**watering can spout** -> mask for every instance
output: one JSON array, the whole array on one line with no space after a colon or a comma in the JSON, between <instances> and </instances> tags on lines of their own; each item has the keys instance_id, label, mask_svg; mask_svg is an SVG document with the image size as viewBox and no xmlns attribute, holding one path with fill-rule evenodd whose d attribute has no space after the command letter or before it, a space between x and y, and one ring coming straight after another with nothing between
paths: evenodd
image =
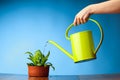
<instances>
[{"instance_id":1,"label":"watering can spout","mask_svg":"<svg viewBox=\"0 0 120 80\"><path fill-rule=\"evenodd\" d=\"M50 43L57 47L59 49L65 54L73 60L74 60L73 56L67 51L55 42L51 40L49 40L48 43Z\"/></svg>"}]
</instances>

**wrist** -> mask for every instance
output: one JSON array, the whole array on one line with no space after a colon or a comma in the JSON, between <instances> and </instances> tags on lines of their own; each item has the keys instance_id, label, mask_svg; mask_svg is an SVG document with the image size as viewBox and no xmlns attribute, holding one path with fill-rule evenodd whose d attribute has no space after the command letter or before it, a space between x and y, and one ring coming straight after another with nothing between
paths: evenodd
<instances>
[{"instance_id":1,"label":"wrist","mask_svg":"<svg viewBox=\"0 0 120 80\"><path fill-rule=\"evenodd\" d=\"M88 6L89 10L90 15L91 14L95 14L95 4L92 4Z\"/></svg>"}]
</instances>

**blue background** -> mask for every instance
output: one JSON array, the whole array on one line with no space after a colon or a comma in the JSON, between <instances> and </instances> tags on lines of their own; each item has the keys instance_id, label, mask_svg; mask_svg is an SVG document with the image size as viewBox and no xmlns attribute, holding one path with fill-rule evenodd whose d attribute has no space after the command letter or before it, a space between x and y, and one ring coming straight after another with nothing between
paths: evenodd
<instances>
[{"instance_id":1,"label":"blue background","mask_svg":"<svg viewBox=\"0 0 120 80\"><path fill-rule=\"evenodd\" d=\"M24 54L27 50L28 51L34 52L39 49L43 51L44 47L44 46L48 40L53 40L59 44L71 53L71 49L70 42L66 40L64 35L65 33L66 28L73 22L74 18L78 11L79 11L86 6L90 4L98 3L104 1L102 0L38 0L28 0L23 0L13 1L15 0L9 1L5 1L1 0L0 3L0 73L4 73L23 74L27 74L27 67L26 63L30 61L26 59L28 56ZM88 74L107 74L120 73L120 34L120 15L118 14L95 14L97 15L92 15L91 18L93 18L99 22L102 26L104 30L105 37L102 45L99 50L97 54L97 59L95 60L82 63L78 63L76 64L69 58L58 49L49 43L46 49L45 54L49 49L51 52L51 54L49 58L49 62L52 62L56 69L54 72L51 68L50 71L50 75L78 75L83 74L81 75ZM100 38L100 33L98 27L93 23L88 21L88 23L73 28L70 32L70 34L80 31L86 30L88 29L92 30L94 38L95 45L96 47L98 43Z\"/></svg>"}]
</instances>

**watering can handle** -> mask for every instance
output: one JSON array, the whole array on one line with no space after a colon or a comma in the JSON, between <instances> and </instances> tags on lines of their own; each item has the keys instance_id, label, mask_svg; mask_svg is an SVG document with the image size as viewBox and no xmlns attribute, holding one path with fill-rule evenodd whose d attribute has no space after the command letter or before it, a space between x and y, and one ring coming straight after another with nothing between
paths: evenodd
<instances>
[{"instance_id":1,"label":"watering can handle","mask_svg":"<svg viewBox=\"0 0 120 80\"><path fill-rule=\"evenodd\" d=\"M94 52L96 54L102 43L104 36L103 30L100 24L98 24L100 23L95 20L90 18L89 20L95 23L96 23L99 28L101 33L101 37L98 45ZM65 36L67 40L71 40L70 39L68 35L69 30L74 26L73 22L66 30L66 32Z\"/></svg>"}]
</instances>

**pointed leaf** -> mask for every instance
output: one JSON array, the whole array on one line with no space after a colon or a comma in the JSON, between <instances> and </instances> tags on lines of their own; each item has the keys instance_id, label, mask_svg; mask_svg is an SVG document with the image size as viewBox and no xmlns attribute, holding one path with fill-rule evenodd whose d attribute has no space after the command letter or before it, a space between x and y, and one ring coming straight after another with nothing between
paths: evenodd
<instances>
[{"instance_id":1,"label":"pointed leaf","mask_svg":"<svg viewBox=\"0 0 120 80\"><path fill-rule=\"evenodd\" d=\"M54 71L55 69L56 68L52 65L53 64L49 62L45 63L53 68Z\"/></svg>"},{"instance_id":2,"label":"pointed leaf","mask_svg":"<svg viewBox=\"0 0 120 80\"><path fill-rule=\"evenodd\" d=\"M25 54L28 54L33 56L34 55L30 52L26 52Z\"/></svg>"},{"instance_id":3,"label":"pointed leaf","mask_svg":"<svg viewBox=\"0 0 120 80\"><path fill-rule=\"evenodd\" d=\"M50 54L50 50L46 56L46 58L47 60Z\"/></svg>"}]
</instances>

